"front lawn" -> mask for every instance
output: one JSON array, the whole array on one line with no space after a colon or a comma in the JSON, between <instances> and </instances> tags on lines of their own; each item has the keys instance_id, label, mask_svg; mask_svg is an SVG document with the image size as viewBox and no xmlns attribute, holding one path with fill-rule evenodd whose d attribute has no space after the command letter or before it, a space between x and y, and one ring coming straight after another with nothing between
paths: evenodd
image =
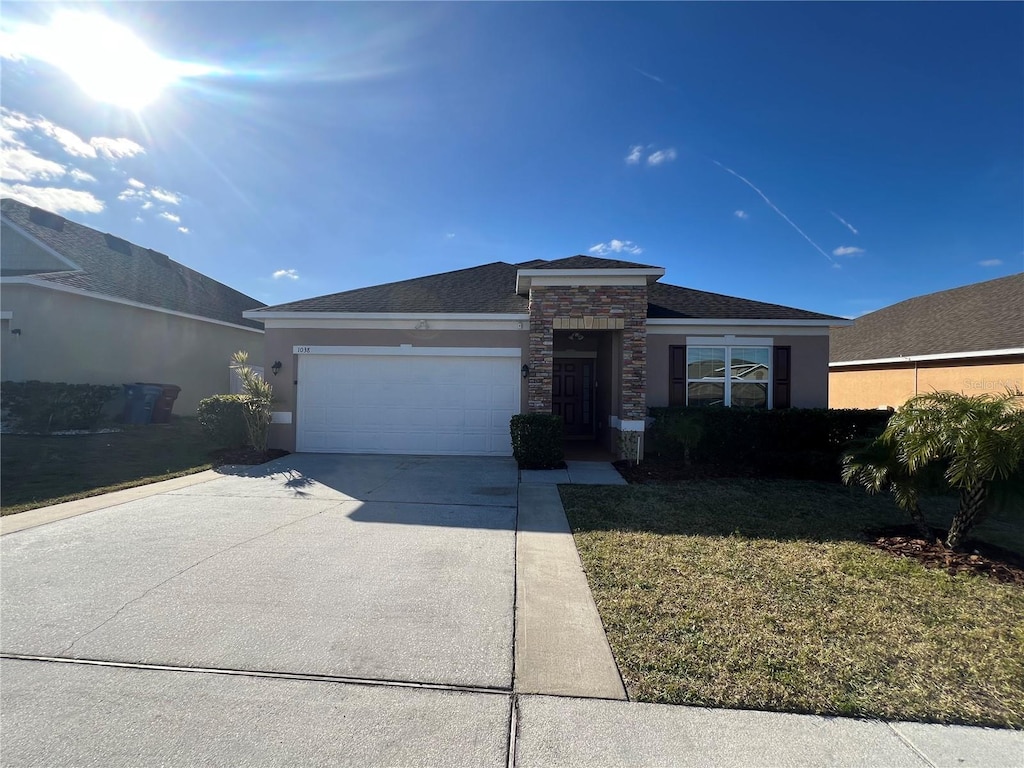
<instances>
[{"instance_id":1,"label":"front lawn","mask_svg":"<svg viewBox=\"0 0 1024 768\"><path fill-rule=\"evenodd\" d=\"M696 481L675 486L561 486L561 495L608 636L631 698L643 701L1024 728L1024 589L987 578L927 569L914 560L897 558L864 542L863 529L906 522L891 500L831 484L800 481L732 479ZM1022 526L996 520L977 530L978 538L1024 553ZM951 516L955 498L932 500L929 506Z\"/></svg>"},{"instance_id":2,"label":"front lawn","mask_svg":"<svg viewBox=\"0 0 1024 768\"><path fill-rule=\"evenodd\" d=\"M211 450L195 418L173 418L169 425L125 425L120 432L84 435L3 435L0 439L0 514L7 515L38 507L144 484L205 470L212 466Z\"/></svg>"}]
</instances>

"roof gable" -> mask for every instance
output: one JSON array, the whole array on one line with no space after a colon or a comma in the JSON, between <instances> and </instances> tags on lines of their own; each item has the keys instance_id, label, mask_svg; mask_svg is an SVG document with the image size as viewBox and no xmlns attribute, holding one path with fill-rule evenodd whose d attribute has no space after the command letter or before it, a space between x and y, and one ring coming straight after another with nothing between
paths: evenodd
<instances>
[{"instance_id":1,"label":"roof gable","mask_svg":"<svg viewBox=\"0 0 1024 768\"><path fill-rule=\"evenodd\" d=\"M830 355L831 362L884 359L924 355L935 355L1007 349L1024 347L1024 272L1018 274L912 298L857 318L851 327L839 329L833 333Z\"/></svg>"},{"instance_id":2,"label":"roof gable","mask_svg":"<svg viewBox=\"0 0 1024 768\"><path fill-rule=\"evenodd\" d=\"M4 258L0 273L4 276L29 276L36 280L168 310L259 329L263 324L243 318L242 312L264 306L258 301L175 261L163 254L8 198L1 202L3 220L15 227L4 226ZM50 254L48 263L38 255L47 251L21 235L18 229L48 248L75 263L80 269L64 264ZM26 244L14 251L29 254L15 263L8 264L8 243L17 241Z\"/></svg>"},{"instance_id":3,"label":"roof gable","mask_svg":"<svg viewBox=\"0 0 1024 768\"><path fill-rule=\"evenodd\" d=\"M547 261L541 260L520 265L520 268L535 269L568 270L575 270L592 269L597 270L620 269L655 269L656 267L649 265L620 260L602 258L583 255L576 255L571 257Z\"/></svg>"}]
</instances>

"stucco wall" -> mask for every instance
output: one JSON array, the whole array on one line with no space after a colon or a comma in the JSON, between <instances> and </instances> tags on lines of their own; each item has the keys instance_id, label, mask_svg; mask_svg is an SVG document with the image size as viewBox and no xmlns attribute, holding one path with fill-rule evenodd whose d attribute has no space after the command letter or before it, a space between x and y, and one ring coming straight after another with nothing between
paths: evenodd
<instances>
[{"instance_id":1,"label":"stucco wall","mask_svg":"<svg viewBox=\"0 0 1024 768\"><path fill-rule=\"evenodd\" d=\"M270 439L270 446L294 451L295 441L295 411L298 356L293 353L294 346L379 346L392 347L408 344L418 347L520 348L523 363L528 360L529 331L525 329L517 331L397 330L284 329L267 329L265 359L268 380L274 385L274 412L292 412L292 424L272 424ZM275 376L269 371L276 360L282 363L282 370ZM527 386L522 388L522 412L527 411Z\"/></svg>"},{"instance_id":2,"label":"stucco wall","mask_svg":"<svg viewBox=\"0 0 1024 768\"><path fill-rule=\"evenodd\" d=\"M952 364L948 361L932 361L910 364L879 366L854 366L831 370L829 405L833 408L858 408L897 407L914 395L937 391L952 391L970 395L986 393L1004 393L1008 387L1024 389L1024 355L1012 358L982 359Z\"/></svg>"},{"instance_id":3,"label":"stucco wall","mask_svg":"<svg viewBox=\"0 0 1024 768\"><path fill-rule=\"evenodd\" d=\"M801 408L826 408L829 402L829 375L828 370L829 340L827 335L809 336L788 336L772 335L774 346L791 346L791 406ZM647 338L648 347L647 360L648 381L647 392L647 406L652 407L663 407L669 405L670 372L669 367L669 346L686 345L686 336L723 335L719 333L703 333L696 329L680 335L649 334ZM736 329L733 334L744 337L757 337L748 330Z\"/></svg>"},{"instance_id":4,"label":"stucco wall","mask_svg":"<svg viewBox=\"0 0 1024 768\"><path fill-rule=\"evenodd\" d=\"M234 352L245 348L256 366L263 363L263 334L29 285L4 285L0 299L0 309L14 313L6 327L22 330L20 335L6 333L0 343L0 376L5 380L36 380L75 383L118 384L140 381L173 384L182 387L173 413L193 417L201 398L229 391L229 359Z\"/></svg>"}]
</instances>

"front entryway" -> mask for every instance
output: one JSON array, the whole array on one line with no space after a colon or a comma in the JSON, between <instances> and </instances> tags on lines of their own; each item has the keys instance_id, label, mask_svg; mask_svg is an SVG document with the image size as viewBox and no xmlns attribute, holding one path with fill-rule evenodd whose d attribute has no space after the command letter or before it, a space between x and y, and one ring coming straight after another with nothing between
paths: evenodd
<instances>
[{"instance_id":1,"label":"front entryway","mask_svg":"<svg viewBox=\"0 0 1024 768\"><path fill-rule=\"evenodd\" d=\"M552 371L552 413L561 416L564 424L564 433L567 438L589 438L594 436L594 411L595 359L575 358L555 358Z\"/></svg>"}]
</instances>

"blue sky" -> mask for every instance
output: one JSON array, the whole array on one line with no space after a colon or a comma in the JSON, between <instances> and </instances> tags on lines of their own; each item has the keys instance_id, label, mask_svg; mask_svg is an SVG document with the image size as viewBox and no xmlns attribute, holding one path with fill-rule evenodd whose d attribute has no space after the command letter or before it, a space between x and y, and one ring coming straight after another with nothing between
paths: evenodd
<instances>
[{"instance_id":1,"label":"blue sky","mask_svg":"<svg viewBox=\"0 0 1024 768\"><path fill-rule=\"evenodd\" d=\"M1024 9L1021 3L370 4L336 3L153 3L67 6L5 2L2 26L3 192L153 248L270 304L500 260L512 262L590 252L664 266L666 282L853 317L912 296L1018 272L1024 267Z\"/></svg>"}]
</instances>

